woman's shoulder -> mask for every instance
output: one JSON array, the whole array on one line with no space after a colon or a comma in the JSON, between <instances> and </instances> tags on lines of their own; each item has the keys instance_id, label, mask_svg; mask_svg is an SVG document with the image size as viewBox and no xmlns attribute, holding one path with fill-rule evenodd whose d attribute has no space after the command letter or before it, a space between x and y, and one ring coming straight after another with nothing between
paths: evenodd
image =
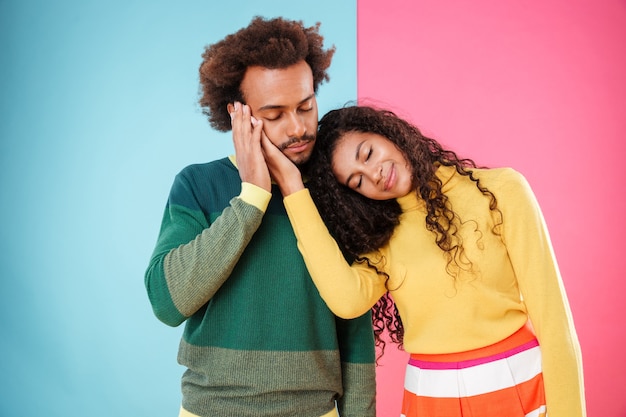
<instances>
[{"instance_id":1,"label":"woman's shoulder","mask_svg":"<svg viewBox=\"0 0 626 417\"><path fill-rule=\"evenodd\" d=\"M533 206L535 203L534 193L529 183L523 174L515 169L507 167L495 168L475 170L475 176L480 180L481 186L485 187L495 195L498 200L498 206L502 211L517 210L521 207L526 207L530 201Z\"/></svg>"},{"instance_id":2,"label":"woman's shoulder","mask_svg":"<svg viewBox=\"0 0 626 417\"><path fill-rule=\"evenodd\" d=\"M523 174L515 169L510 167L500 167L498 168L482 168L472 169L474 176L480 180L485 187L509 187L517 185L526 185L527 181Z\"/></svg>"}]
</instances>

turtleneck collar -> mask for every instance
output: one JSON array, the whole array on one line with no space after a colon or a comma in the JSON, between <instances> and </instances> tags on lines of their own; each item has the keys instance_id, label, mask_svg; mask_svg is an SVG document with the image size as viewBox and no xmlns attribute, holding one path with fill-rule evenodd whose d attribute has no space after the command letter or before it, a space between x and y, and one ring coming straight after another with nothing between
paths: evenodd
<instances>
[{"instance_id":1,"label":"turtleneck collar","mask_svg":"<svg viewBox=\"0 0 626 417\"><path fill-rule=\"evenodd\" d=\"M397 199L398 202L403 212L413 210L423 206L424 202L415 191L413 191L406 195ZM435 175L439 178L442 183L442 192L449 190L452 185L451 179L456 175L456 167L440 166L435 170Z\"/></svg>"}]
</instances>

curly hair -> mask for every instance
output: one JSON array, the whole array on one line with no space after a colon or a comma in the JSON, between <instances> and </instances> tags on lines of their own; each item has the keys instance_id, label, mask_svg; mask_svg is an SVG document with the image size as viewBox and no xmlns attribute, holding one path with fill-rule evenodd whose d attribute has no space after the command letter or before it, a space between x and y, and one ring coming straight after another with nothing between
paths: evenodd
<instances>
[{"instance_id":1,"label":"curly hair","mask_svg":"<svg viewBox=\"0 0 626 417\"><path fill-rule=\"evenodd\" d=\"M471 179L479 190L490 199L490 210L498 212L496 197L473 175L472 168L478 168L472 159L460 159L455 152L445 149L435 140L424 136L418 128L389 111L366 106L350 106L328 112L320 121L316 144L311 158L305 167L308 178L308 187L324 221L348 261L364 262L386 278L387 292L373 308L373 320L376 343L384 351L385 343L381 337L385 327L392 341L402 347L404 334L404 328L388 286L389 276L362 255L377 250L387 243L399 221L401 209L396 200L372 200L338 182L332 172L333 154L340 139L348 132L375 133L389 139L403 154L411 166L413 188L426 205L425 227L433 233L436 244L445 252L448 259L448 273L455 276L455 268L463 268L463 246L457 231L461 220L453 210L446 195L442 191L442 183L435 174L438 165L454 167L458 173Z\"/></svg>"},{"instance_id":2,"label":"curly hair","mask_svg":"<svg viewBox=\"0 0 626 417\"><path fill-rule=\"evenodd\" d=\"M249 66L258 66L271 69L284 69L303 60L312 68L314 90L316 93L320 83L330 80L327 71L335 51L335 46L325 50L323 46L324 37L319 34L320 23L306 28L301 21L293 21L277 18L268 20L261 17L255 17L248 26L216 43L206 47L202 56L203 60L199 68L201 91L199 102L203 112L208 118L210 125L217 130L226 132L231 129L231 123L227 108L227 104L237 101L245 102L240 89L240 85Z\"/></svg>"}]
</instances>

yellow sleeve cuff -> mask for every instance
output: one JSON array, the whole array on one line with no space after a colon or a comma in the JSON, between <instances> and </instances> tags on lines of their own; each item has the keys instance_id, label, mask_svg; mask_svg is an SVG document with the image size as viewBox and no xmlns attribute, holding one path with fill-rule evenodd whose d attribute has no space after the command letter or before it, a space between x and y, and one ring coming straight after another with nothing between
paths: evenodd
<instances>
[{"instance_id":1,"label":"yellow sleeve cuff","mask_svg":"<svg viewBox=\"0 0 626 417\"><path fill-rule=\"evenodd\" d=\"M243 201L256 207L261 211L265 212L269 204L271 197L271 193L262 188L250 183L243 182L241 192L239 196Z\"/></svg>"}]
</instances>

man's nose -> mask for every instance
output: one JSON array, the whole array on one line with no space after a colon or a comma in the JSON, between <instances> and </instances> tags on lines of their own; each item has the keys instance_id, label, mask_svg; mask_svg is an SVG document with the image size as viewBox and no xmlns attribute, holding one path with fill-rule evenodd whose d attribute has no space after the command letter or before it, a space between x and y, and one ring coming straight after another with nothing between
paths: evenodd
<instances>
[{"instance_id":1,"label":"man's nose","mask_svg":"<svg viewBox=\"0 0 626 417\"><path fill-rule=\"evenodd\" d=\"M288 124L289 122L288 128L287 135L292 138L298 138L302 137L305 133L306 129L303 118L299 114L292 113L289 117Z\"/></svg>"}]
</instances>

